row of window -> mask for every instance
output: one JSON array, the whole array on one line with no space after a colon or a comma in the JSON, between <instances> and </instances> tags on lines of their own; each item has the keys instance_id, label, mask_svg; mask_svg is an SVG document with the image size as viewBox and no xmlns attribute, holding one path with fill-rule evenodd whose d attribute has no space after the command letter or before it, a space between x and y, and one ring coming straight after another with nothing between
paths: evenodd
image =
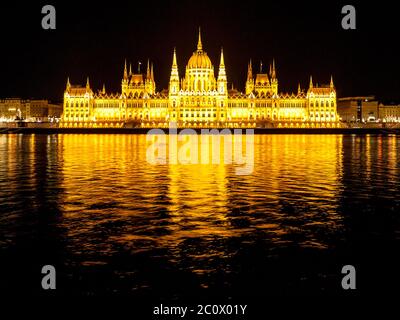
<instances>
[{"instance_id":1,"label":"row of window","mask_svg":"<svg viewBox=\"0 0 400 320\"><path fill-rule=\"evenodd\" d=\"M186 114L181 113L180 116L182 119L184 116L188 118L188 117L192 117L192 118L196 117L200 117L200 114L192 114L194 113L190 114L186 113ZM202 113L201 116L201 117L205 118L206 117L210 118L213 115L211 114L210 113L206 114ZM213 116L214 118L216 117L216 113L214 113ZM221 117L224 117L224 115L222 112Z\"/></svg>"},{"instance_id":2,"label":"row of window","mask_svg":"<svg viewBox=\"0 0 400 320\"><path fill-rule=\"evenodd\" d=\"M315 106L317 107L321 106L322 107L329 107L329 101L321 101L321 105L318 100L317 102L316 100ZM335 102L331 101L330 106L333 107L334 107L334 103ZM314 103L312 101L310 104L310 107L314 107Z\"/></svg>"}]
</instances>

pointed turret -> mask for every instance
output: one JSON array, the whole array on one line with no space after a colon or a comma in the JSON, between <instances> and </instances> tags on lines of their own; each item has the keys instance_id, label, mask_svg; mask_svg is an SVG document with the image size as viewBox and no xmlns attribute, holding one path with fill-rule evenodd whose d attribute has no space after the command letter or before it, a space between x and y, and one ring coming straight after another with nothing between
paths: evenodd
<instances>
[{"instance_id":1,"label":"pointed turret","mask_svg":"<svg viewBox=\"0 0 400 320\"><path fill-rule=\"evenodd\" d=\"M247 77L246 86L246 93L247 95L254 91L254 81L252 71L252 63L251 58L248 65Z\"/></svg>"},{"instance_id":2,"label":"pointed turret","mask_svg":"<svg viewBox=\"0 0 400 320\"><path fill-rule=\"evenodd\" d=\"M272 94L278 95L278 81L276 73L275 60L273 59L272 63L271 74L270 79L271 77L271 90Z\"/></svg>"},{"instance_id":3,"label":"pointed turret","mask_svg":"<svg viewBox=\"0 0 400 320\"><path fill-rule=\"evenodd\" d=\"M311 90L313 87L313 83L312 76L310 76L310 80L309 87Z\"/></svg>"},{"instance_id":4,"label":"pointed turret","mask_svg":"<svg viewBox=\"0 0 400 320\"><path fill-rule=\"evenodd\" d=\"M87 76L86 89L89 90L90 90L89 76L88 78Z\"/></svg>"},{"instance_id":5,"label":"pointed turret","mask_svg":"<svg viewBox=\"0 0 400 320\"><path fill-rule=\"evenodd\" d=\"M176 50L174 47L173 55L173 59L171 71L169 87L169 94L175 95L178 93L180 85L179 75L178 70L176 54Z\"/></svg>"},{"instance_id":6,"label":"pointed turret","mask_svg":"<svg viewBox=\"0 0 400 320\"><path fill-rule=\"evenodd\" d=\"M220 63L220 67L225 67L224 62L223 48L221 46L221 50Z\"/></svg>"},{"instance_id":7,"label":"pointed turret","mask_svg":"<svg viewBox=\"0 0 400 320\"><path fill-rule=\"evenodd\" d=\"M333 89L334 89L334 84L332 75L331 74L330 83L330 88Z\"/></svg>"},{"instance_id":8,"label":"pointed turret","mask_svg":"<svg viewBox=\"0 0 400 320\"><path fill-rule=\"evenodd\" d=\"M102 94L105 95L106 93L105 85L103 82Z\"/></svg>"},{"instance_id":9,"label":"pointed turret","mask_svg":"<svg viewBox=\"0 0 400 320\"><path fill-rule=\"evenodd\" d=\"M202 47L201 34L201 30L199 26L198 42L197 47L197 51L202 51Z\"/></svg>"},{"instance_id":10,"label":"pointed turret","mask_svg":"<svg viewBox=\"0 0 400 320\"><path fill-rule=\"evenodd\" d=\"M298 84L298 94L302 93L301 92L301 86L299 82Z\"/></svg>"},{"instance_id":11,"label":"pointed turret","mask_svg":"<svg viewBox=\"0 0 400 320\"><path fill-rule=\"evenodd\" d=\"M218 84L218 90L220 94L226 94L227 92L227 80L225 66L224 61L223 48L221 48L221 52L220 61L219 71L217 80Z\"/></svg>"},{"instance_id":12,"label":"pointed turret","mask_svg":"<svg viewBox=\"0 0 400 320\"><path fill-rule=\"evenodd\" d=\"M247 80L250 81L248 80L253 80L252 67L252 63L251 58L248 65Z\"/></svg>"},{"instance_id":13,"label":"pointed turret","mask_svg":"<svg viewBox=\"0 0 400 320\"><path fill-rule=\"evenodd\" d=\"M172 68L177 67L176 51L176 50L175 46L174 48L173 55L173 61Z\"/></svg>"},{"instance_id":14,"label":"pointed turret","mask_svg":"<svg viewBox=\"0 0 400 320\"><path fill-rule=\"evenodd\" d=\"M123 79L126 80L128 79L127 65L126 58L125 61L124 68Z\"/></svg>"},{"instance_id":15,"label":"pointed turret","mask_svg":"<svg viewBox=\"0 0 400 320\"><path fill-rule=\"evenodd\" d=\"M68 76L67 80L66 88L66 92L67 90L68 92L71 87L70 81Z\"/></svg>"},{"instance_id":16,"label":"pointed turret","mask_svg":"<svg viewBox=\"0 0 400 320\"><path fill-rule=\"evenodd\" d=\"M129 78L132 74L132 66L130 62L129 67Z\"/></svg>"},{"instance_id":17,"label":"pointed turret","mask_svg":"<svg viewBox=\"0 0 400 320\"><path fill-rule=\"evenodd\" d=\"M154 83L154 79L153 66L153 62L151 65L151 79Z\"/></svg>"},{"instance_id":18,"label":"pointed turret","mask_svg":"<svg viewBox=\"0 0 400 320\"><path fill-rule=\"evenodd\" d=\"M151 79L150 68L150 63L148 58L147 65L146 80L150 80Z\"/></svg>"},{"instance_id":19,"label":"pointed turret","mask_svg":"<svg viewBox=\"0 0 400 320\"><path fill-rule=\"evenodd\" d=\"M272 80L276 79L276 73L275 64L275 60L273 59L272 65L271 78Z\"/></svg>"}]
</instances>

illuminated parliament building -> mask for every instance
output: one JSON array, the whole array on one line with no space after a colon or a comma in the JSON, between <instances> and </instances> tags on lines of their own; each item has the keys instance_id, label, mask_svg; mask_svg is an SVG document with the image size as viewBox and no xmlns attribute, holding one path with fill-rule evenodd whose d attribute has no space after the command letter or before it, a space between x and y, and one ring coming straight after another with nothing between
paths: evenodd
<instances>
[{"instance_id":1,"label":"illuminated parliament building","mask_svg":"<svg viewBox=\"0 0 400 320\"><path fill-rule=\"evenodd\" d=\"M200 31L199 33L197 47L187 63L184 77L180 79L175 48L173 54L171 71L168 90L157 91L152 65L148 61L146 73L133 73L130 66L129 70L125 61L120 93L114 94L107 93L104 86L102 90L94 92L88 80L85 86L72 85L68 79L64 94L63 111L61 126L66 127L169 127L171 122L180 127L336 127L340 124L337 110L336 91L331 77L330 84L325 86L314 86L311 77L307 92L301 89L299 84L297 93L285 94L279 92L277 74L274 61L270 66L268 73L253 73L251 61L248 65L247 77L244 93L232 88L228 90L227 73L222 49L221 52L217 78L215 75L214 66L203 47Z\"/></svg>"}]
</instances>

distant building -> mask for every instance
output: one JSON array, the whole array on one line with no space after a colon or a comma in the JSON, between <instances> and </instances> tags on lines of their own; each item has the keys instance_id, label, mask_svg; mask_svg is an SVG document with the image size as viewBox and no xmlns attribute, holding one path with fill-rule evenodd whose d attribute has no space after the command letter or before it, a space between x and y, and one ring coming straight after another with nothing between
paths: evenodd
<instances>
[{"instance_id":1,"label":"distant building","mask_svg":"<svg viewBox=\"0 0 400 320\"><path fill-rule=\"evenodd\" d=\"M349 97L339 98L338 101L337 111L342 121L347 122L362 122L377 121L379 118L379 103L374 96L362 96L358 97Z\"/></svg>"},{"instance_id":2,"label":"distant building","mask_svg":"<svg viewBox=\"0 0 400 320\"><path fill-rule=\"evenodd\" d=\"M16 119L22 119L28 121L34 122L41 121L48 121L53 118L60 118L62 113L62 106L60 105L50 103L48 100L26 100L18 98L8 98L4 99L0 99L0 122L6 122L13 121Z\"/></svg>"},{"instance_id":3,"label":"distant building","mask_svg":"<svg viewBox=\"0 0 400 320\"><path fill-rule=\"evenodd\" d=\"M379 120L380 118L382 122L400 122L400 105L385 105L381 103L380 105L379 103Z\"/></svg>"}]
</instances>

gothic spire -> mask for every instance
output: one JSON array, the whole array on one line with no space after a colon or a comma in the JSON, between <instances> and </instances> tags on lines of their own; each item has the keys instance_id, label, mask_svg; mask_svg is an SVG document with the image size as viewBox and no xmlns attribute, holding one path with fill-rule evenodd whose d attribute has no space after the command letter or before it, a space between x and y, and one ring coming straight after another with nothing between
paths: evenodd
<instances>
[{"instance_id":1,"label":"gothic spire","mask_svg":"<svg viewBox=\"0 0 400 320\"><path fill-rule=\"evenodd\" d=\"M177 67L176 51L176 50L175 46L174 48L173 55L173 63L172 67Z\"/></svg>"},{"instance_id":2,"label":"gothic spire","mask_svg":"<svg viewBox=\"0 0 400 320\"><path fill-rule=\"evenodd\" d=\"M125 58L124 71L124 76L123 76L125 80L128 78L127 67L127 63Z\"/></svg>"},{"instance_id":3,"label":"gothic spire","mask_svg":"<svg viewBox=\"0 0 400 320\"><path fill-rule=\"evenodd\" d=\"M220 67L225 67L224 62L223 49L221 46L221 52L220 63Z\"/></svg>"},{"instance_id":4,"label":"gothic spire","mask_svg":"<svg viewBox=\"0 0 400 320\"><path fill-rule=\"evenodd\" d=\"M275 61L273 58L272 67L272 72L271 77L272 79L276 79L276 72L275 65Z\"/></svg>"},{"instance_id":5,"label":"gothic spire","mask_svg":"<svg viewBox=\"0 0 400 320\"><path fill-rule=\"evenodd\" d=\"M251 58L248 65L248 68L247 78L248 82L249 80L253 80L252 69L252 63Z\"/></svg>"},{"instance_id":6,"label":"gothic spire","mask_svg":"<svg viewBox=\"0 0 400 320\"><path fill-rule=\"evenodd\" d=\"M147 64L147 68L146 79L150 79L151 78L150 69L150 63L148 58Z\"/></svg>"}]
</instances>

